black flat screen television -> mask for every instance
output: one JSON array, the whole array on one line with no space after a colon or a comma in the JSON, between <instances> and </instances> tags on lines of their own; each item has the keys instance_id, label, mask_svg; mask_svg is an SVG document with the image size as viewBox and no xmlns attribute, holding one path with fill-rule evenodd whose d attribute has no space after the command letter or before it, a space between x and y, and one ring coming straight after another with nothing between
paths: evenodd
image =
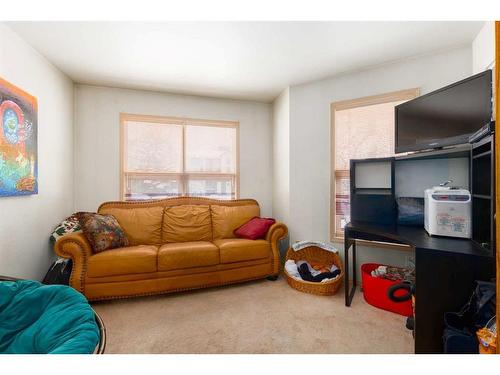
<instances>
[{"instance_id":1,"label":"black flat screen television","mask_svg":"<svg viewBox=\"0 0 500 375\"><path fill-rule=\"evenodd\" d=\"M469 136L490 122L492 114L492 74L491 69L399 105L395 107L395 153L426 150L467 143Z\"/></svg>"}]
</instances>

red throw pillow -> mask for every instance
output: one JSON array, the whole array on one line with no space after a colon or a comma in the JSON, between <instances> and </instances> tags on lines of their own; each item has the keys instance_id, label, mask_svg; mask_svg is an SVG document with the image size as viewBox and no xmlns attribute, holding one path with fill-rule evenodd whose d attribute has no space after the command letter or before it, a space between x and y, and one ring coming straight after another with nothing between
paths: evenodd
<instances>
[{"instance_id":1,"label":"red throw pillow","mask_svg":"<svg viewBox=\"0 0 500 375\"><path fill-rule=\"evenodd\" d=\"M246 223L241 226L234 231L234 233L237 237L242 238L253 240L261 239L265 237L269 229L275 222L275 220L271 218L266 218L254 217Z\"/></svg>"}]
</instances>

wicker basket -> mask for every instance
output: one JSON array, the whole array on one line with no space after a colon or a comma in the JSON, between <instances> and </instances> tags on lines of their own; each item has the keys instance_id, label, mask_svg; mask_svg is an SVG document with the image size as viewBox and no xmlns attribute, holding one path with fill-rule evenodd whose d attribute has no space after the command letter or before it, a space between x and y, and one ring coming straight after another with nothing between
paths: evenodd
<instances>
[{"instance_id":1,"label":"wicker basket","mask_svg":"<svg viewBox=\"0 0 500 375\"><path fill-rule=\"evenodd\" d=\"M303 280L297 280L292 277L284 270L284 274L289 285L293 288L302 292L319 295L334 295L338 290L342 284L344 276L343 264L338 254L323 249L317 246L311 246L295 251L291 248L287 249L286 260L293 260L295 261L304 260L310 263L317 263L334 264L339 268L341 272L340 276L333 280L325 282L311 282Z\"/></svg>"}]
</instances>

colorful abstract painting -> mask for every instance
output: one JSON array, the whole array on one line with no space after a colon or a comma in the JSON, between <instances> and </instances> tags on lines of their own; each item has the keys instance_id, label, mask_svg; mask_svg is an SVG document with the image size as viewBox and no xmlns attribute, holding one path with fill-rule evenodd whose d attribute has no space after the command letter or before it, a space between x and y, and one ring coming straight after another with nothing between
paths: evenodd
<instances>
[{"instance_id":1,"label":"colorful abstract painting","mask_svg":"<svg viewBox=\"0 0 500 375\"><path fill-rule=\"evenodd\" d=\"M37 99L15 86L0 78L0 196L13 196L38 194L37 169Z\"/></svg>"}]
</instances>

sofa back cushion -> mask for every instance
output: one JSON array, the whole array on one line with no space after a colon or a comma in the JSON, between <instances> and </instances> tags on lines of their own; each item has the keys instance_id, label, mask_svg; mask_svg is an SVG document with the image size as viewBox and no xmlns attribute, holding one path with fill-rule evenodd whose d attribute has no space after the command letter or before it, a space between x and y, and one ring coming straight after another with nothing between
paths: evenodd
<instances>
[{"instance_id":1,"label":"sofa back cushion","mask_svg":"<svg viewBox=\"0 0 500 375\"><path fill-rule=\"evenodd\" d=\"M254 217L260 216L260 210L258 204L250 204L246 205L235 205L231 206L219 205L211 205L212 225L214 239L235 238L234 230L238 228Z\"/></svg>"},{"instance_id":2,"label":"sofa back cushion","mask_svg":"<svg viewBox=\"0 0 500 375\"><path fill-rule=\"evenodd\" d=\"M213 237L211 224L210 207L207 205L179 205L177 206L165 207L162 229L162 238L163 242L181 242L204 241L212 241Z\"/></svg>"},{"instance_id":3,"label":"sofa back cushion","mask_svg":"<svg viewBox=\"0 0 500 375\"><path fill-rule=\"evenodd\" d=\"M111 214L117 219L121 227L125 232L131 246L144 245L157 245L162 243L162 230L161 232L163 213L164 209L162 206L142 207L135 207L131 206L127 207L105 207L100 208L99 213L104 214Z\"/></svg>"}]
</instances>

